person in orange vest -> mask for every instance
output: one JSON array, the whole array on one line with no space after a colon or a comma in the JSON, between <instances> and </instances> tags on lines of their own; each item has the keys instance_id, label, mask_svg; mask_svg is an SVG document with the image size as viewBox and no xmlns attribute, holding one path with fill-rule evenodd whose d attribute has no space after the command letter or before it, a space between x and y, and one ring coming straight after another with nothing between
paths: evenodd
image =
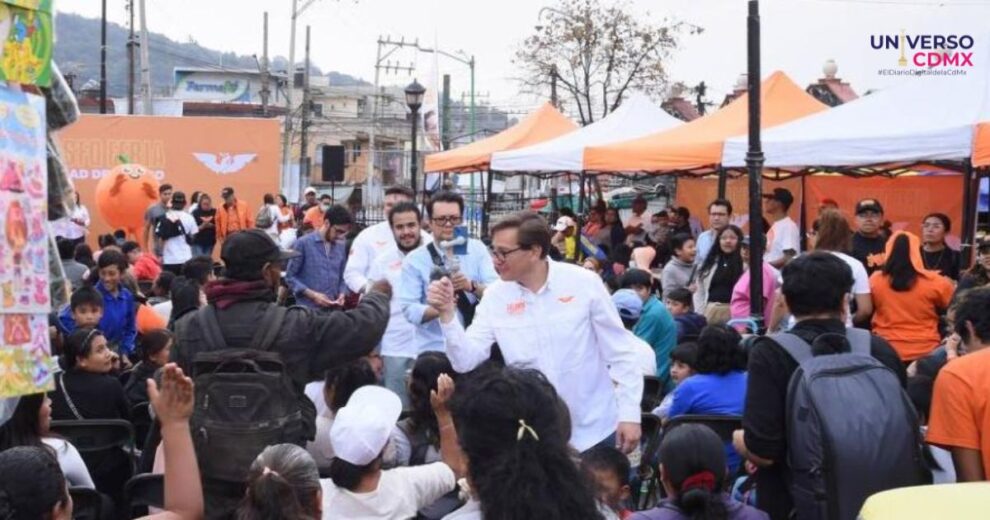
<instances>
[{"instance_id":1,"label":"person in orange vest","mask_svg":"<svg viewBox=\"0 0 990 520\"><path fill-rule=\"evenodd\" d=\"M220 242L224 241L226 237L235 232L239 231L252 229L253 225L253 220L246 202L238 200L235 195L232 187L225 187L221 193L221 197L224 202L217 212L216 216L217 240Z\"/></svg>"},{"instance_id":2,"label":"person in orange vest","mask_svg":"<svg viewBox=\"0 0 990 520\"><path fill-rule=\"evenodd\" d=\"M317 205L310 208L304 213L303 226L310 225L312 230L319 229L323 224L325 212L332 206L333 200L329 194L324 194L320 196L320 203Z\"/></svg>"}]
</instances>

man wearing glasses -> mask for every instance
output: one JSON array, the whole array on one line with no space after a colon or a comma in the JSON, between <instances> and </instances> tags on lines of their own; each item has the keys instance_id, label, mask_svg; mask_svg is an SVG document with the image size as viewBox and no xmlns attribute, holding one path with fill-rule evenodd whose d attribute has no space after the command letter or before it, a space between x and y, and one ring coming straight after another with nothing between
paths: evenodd
<instances>
[{"instance_id":1,"label":"man wearing glasses","mask_svg":"<svg viewBox=\"0 0 990 520\"><path fill-rule=\"evenodd\" d=\"M426 351L445 351L446 343L437 319L441 313L426 303L426 293L431 280L446 276L451 279L457 300L456 313L459 320L466 325L470 322L474 307L480 301L487 285L495 281L498 277L487 249L481 241L468 238L466 246L456 247L449 243L455 239L455 228L461 225L464 208L464 199L459 195L449 191L441 191L434 195L426 207L434 238L407 255L403 261L401 281L397 290L399 303L407 320L418 327L416 334L418 353ZM462 252L466 250L466 254L457 254L458 250Z\"/></svg>"},{"instance_id":2,"label":"man wearing glasses","mask_svg":"<svg viewBox=\"0 0 990 520\"><path fill-rule=\"evenodd\" d=\"M638 362L637 345L642 342L623 326L615 306L597 275L580 267L548 259L550 232L545 221L533 212L520 212L503 218L492 227L492 257L501 280L492 284L478 308L474 323L465 329L454 317L454 284L447 278L431 283L428 302L441 312L439 321L447 341L447 353L454 369L462 373L472 370L490 357L492 344L497 343L507 365L540 370L555 388L569 408L572 428L571 445L581 452L598 445L614 446L629 454L638 444L640 437L640 405L643 389L643 381Z\"/></svg>"},{"instance_id":3,"label":"man wearing glasses","mask_svg":"<svg viewBox=\"0 0 990 520\"><path fill-rule=\"evenodd\" d=\"M696 243L697 251L695 261L696 266L701 266L711 249L718 234L729 225L732 212L732 206L731 202L725 199L716 199L708 205L709 219L709 229L699 234Z\"/></svg>"}]
</instances>

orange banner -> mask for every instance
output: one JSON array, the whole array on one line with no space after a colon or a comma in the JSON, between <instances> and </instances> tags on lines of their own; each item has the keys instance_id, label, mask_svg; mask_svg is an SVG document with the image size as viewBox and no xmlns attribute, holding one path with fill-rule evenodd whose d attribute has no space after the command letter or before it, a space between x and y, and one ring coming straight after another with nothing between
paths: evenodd
<instances>
[{"instance_id":1,"label":"orange banner","mask_svg":"<svg viewBox=\"0 0 990 520\"><path fill-rule=\"evenodd\" d=\"M806 229L810 227L817 215L819 202L827 197L838 203L839 209L848 218L855 230L854 213L855 204L863 198L876 198L884 207L886 220L890 221L894 230L904 229L920 235L922 217L932 212L946 213L952 221L952 228L946 242L958 249L963 214L962 177L957 175L915 176L858 178L839 175L806 176L802 193L802 180L771 181L763 179L763 192L770 192L777 185L789 189L796 200L788 213L798 223L802 195L807 196ZM711 178L678 178L676 198L678 205L685 206L707 226L707 205L717 196L717 179ZM729 179L727 186L727 194L734 207L733 223L745 228L748 221L748 182L745 178Z\"/></svg>"},{"instance_id":2,"label":"orange banner","mask_svg":"<svg viewBox=\"0 0 990 520\"><path fill-rule=\"evenodd\" d=\"M141 164L154 173L160 183L170 183L177 190L185 192L188 200L195 190L211 194L215 206L221 205L220 192L227 185L233 188L238 199L247 201L251 212L259 206L265 193L277 193L279 182L279 122L273 119L192 117L117 116L83 115L79 121L58 134L63 157L82 202L89 210L92 220L88 242L95 247L97 236L113 231L101 217L95 203L94 194L97 182L119 163L118 156L126 156L131 162Z\"/></svg>"}]
</instances>

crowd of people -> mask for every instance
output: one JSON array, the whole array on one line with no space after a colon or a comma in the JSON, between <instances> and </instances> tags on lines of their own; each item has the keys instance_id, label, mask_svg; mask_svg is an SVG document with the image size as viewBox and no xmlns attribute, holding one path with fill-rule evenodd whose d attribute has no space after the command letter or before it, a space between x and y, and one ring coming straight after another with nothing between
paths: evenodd
<instances>
[{"instance_id":1,"label":"crowd of people","mask_svg":"<svg viewBox=\"0 0 990 520\"><path fill-rule=\"evenodd\" d=\"M783 187L763 195L767 228L762 290L765 330L752 330L749 271L751 237L732 221L733 201L719 198L708 204L708 230L683 207L647 214L647 200L637 197L628 216L602 202L581 216L567 210L551 225L535 212L514 212L494 222L484 241L466 235L463 197L441 190L420 206L406 187L385 189L385 220L362 229L348 209L308 188L297 206L280 195L266 195L255 210L226 187L216 207L207 193L186 194L164 183L140 237L101 236L95 253L85 241L89 217L81 206L55 228L64 272L73 289L69 304L51 316L56 390L3 402L11 417L0 428L0 518L70 518L73 489L95 489L102 497L103 518L129 518L126 484L137 473L164 474L164 503L154 518L686 519L853 518L870 495L903 486L987 480L990 470L990 302L990 240L977 243L975 265L961 271L961 254L945 243L952 221L938 212L923 218L921 236L885 226L881 200L863 199L847 214L829 199L805 233L788 215L795 197ZM82 452L51 422L122 418L146 434L135 440L138 458L118 448ZM720 417L730 429L710 428ZM662 434L645 427L658 420Z\"/></svg>"}]
</instances>

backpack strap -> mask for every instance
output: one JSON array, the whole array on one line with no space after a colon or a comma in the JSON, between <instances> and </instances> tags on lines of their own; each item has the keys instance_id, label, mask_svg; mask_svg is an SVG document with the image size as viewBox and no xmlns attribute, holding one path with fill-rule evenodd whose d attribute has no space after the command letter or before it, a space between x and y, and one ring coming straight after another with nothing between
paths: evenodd
<instances>
[{"instance_id":1,"label":"backpack strap","mask_svg":"<svg viewBox=\"0 0 990 520\"><path fill-rule=\"evenodd\" d=\"M260 330L264 331L261 341L258 345L258 349L264 351L270 350L278 336L287 313L286 308L276 304L270 304L260 324Z\"/></svg>"},{"instance_id":2,"label":"backpack strap","mask_svg":"<svg viewBox=\"0 0 990 520\"><path fill-rule=\"evenodd\" d=\"M433 241L431 241L427 246L428 251L435 266L444 266L445 264L443 257L437 249Z\"/></svg>"},{"instance_id":3,"label":"backpack strap","mask_svg":"<svg viewBox=\"0 0 990 520\"><path fill-rule=\"evenodd\" d=\"M780 345L799 365L805 361L812 358L813 354L811 345L795 334L787 333L778 333L767 336Z\"/></svg>"},{"instance_id":4,"label":"backpack strap","mask_svg":"<svg viewBox=\"0 0 990 520\"><path fill-rule=\"evenodd\" d=\"M227 350L227 345L222 333L216 313L216 309L214 305L210 304L203 308L197 313L196 318L205 336L206 342L214 350Z\"/></svg>"},{"instance_id":5,"label":"backpack strap","mask_svg":"<svg viewBox=\"0 0 990 520\"><path fill-rule=\"evenodd\" d=\"M871 355L871 350L872 335L869 331L862 329L850 327L846 329L846 337L850 346L851 353L865 355Z\"/></svg>"}]
</instances>

